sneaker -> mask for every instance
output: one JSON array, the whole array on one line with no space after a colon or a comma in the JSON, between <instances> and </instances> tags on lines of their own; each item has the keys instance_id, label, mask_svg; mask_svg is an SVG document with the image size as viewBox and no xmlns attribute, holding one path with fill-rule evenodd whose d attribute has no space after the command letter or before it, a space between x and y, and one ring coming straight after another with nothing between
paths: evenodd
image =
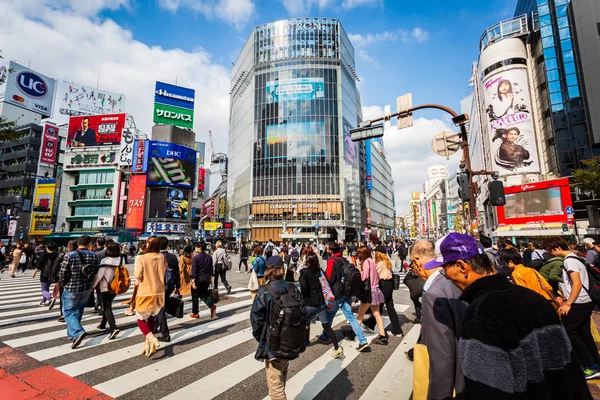
<instances>
[{"instance_id":1,"label":"sneaker","mask_svg":"<svg viewBox=\"0 0 600 400\"><path fill-rule=\"evenodd\" d=\"M596 370L598 369L590 368L586 368L583 370L586 381L587 380L593 379L599 377L600 377L600 371Z\"/></svg>"},{"instance_id":2,"label":"sneaker","mask_svg":"<svg viewBox=\"0 0 600 400\"><path fill-rule=\"evenodd\" d=\"M84 332L74 339L72 344L71 347L73 349L77 348L81 343L83 339L87 336L86 332Z\"/></svg>"},{"instance_id":3,"label":"sneaker","mask_svg":"<svg viewBox=\"0 0 600 400\"><path fill-rule=\"evenodd\" d=\"M366 352L370 351L370 347L368 343L363 343L365 344L359 344L359 345L356 350L359 352Z\"/></svg>"},{"instance_id":4,"label":"sneaker","mask_svg":"<svg viewBox=\"0 0 600 400\"><path fill-rule=\"evenodd\" d=\"M60 316L59 318L58 316L57 322L59 322L64 323L65 321L64 316Z\"/></svg>"},{"instance_id":5,"label":"sneaker","mask_svg":"<svg viewBox=\"0 0 600 400\"><path fill-rule=\"evenodd\" d=\"M379 335L379 336L372 340L374 341L371 341L375 344L384 345L388 345L388 338L384 336Z\"/></svg>"},{"instance_id":6,"label":"sneaker","mask_svg":"<svg viewBox=\"0 0 600 400\"><path fill-rule=\"evenodd\" d=\"M331 352L331 357L334 359L336 359L342 356L344 353L343 349L341 345L338 345L338 349L333 349L332 354Z\"/></svg>"},{"instance_id":7,"label":"sneaker","mask_svg":"<svg viewBox=\"0 0 600 400\"><path fill-rule=\"evenodd\" d=\"M48 308L49 306L49 310L52 310L55 304L57 299L53 298L52 298L49 303Z\"/></svg>"},{"instance_id":8,"label":"sneaker","mask_svg":"<svg viewBox=\"0 0 600 400\"><path fill-rule=\"evenodd\" d=\"M114 329L110 334L108 338L110 340L111 340L115 339L120 332L120 330L118 329Z\"/></svg>"},{"instance_id":9,"label":"sneaker","mask_svg":"<svg viewBox=\"0 0 600 400\"><path fill-rule=\"evenodd\" d=\"M332 343L331 342L329 338L325 339L322 335L319 335L315 336L315 338L319 343L328 345Z\"/></svg>"},{"instance_id":10,"label":"sneaker","mask_svg":"<svg viewBox=\"0 0 600 400\"><path fill-rule=\"evenodd\" d=\"M195 319L199 319L199 314L190 314L190 318Z\"/></svg>"},{"instance_id":11,"label":"sneaker","mask_svg":"<svg viewBox=\"0 0 600 400\"><path fill-rule=\"evenodd\" d=\"M363 330L363 332L371 333L375 332L375 331L367 326L363 323L360 325L362 330Z\"/></svg>"},{"instance_id":12,"label":"sneaker","mask_svg":"<svg viewBox=\"0 0 600 400\"><path fill-rule=\"evenodd\" d=\"M402 332L398 333L400 334L395 334L390 331L388 331L386 332L388 336L402 337L404 336Z\"/></svg>"},{"instance_id":13,"label":"sneaker","mask_svg":"<svg viewBox=\"0 0 600 400\"><path fill-rule=\"evenodd\" d=\"M42 307L46 305L42 300L38 305L40 307Z\"/></svg>"},{"instance_id":14,"label":"sneaker","mask_svg":"<svg viewBox=\"0 0 600 400\"><path fill-rule=\"evenodd\" d=\"M98 327L97 325L97 330L101 332L107 331L107 328L106 327L102 327L100 324Z\"/></svg>"}]
</instances>

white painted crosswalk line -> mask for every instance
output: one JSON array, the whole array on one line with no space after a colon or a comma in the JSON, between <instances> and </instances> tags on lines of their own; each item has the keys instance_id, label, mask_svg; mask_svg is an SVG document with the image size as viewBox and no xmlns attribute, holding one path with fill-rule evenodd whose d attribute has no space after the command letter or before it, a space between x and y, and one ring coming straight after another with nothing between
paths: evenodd
<instances>
[{"instance_id":1,"label":"white painted crosswalk line","mask_svg":"<svg viewBox=\"0 0 600 400\"><path fill-rule=\"evenodd\" d=\"M245 342L254 339L252 335L252 330L248 328L216 340L191 350L181 353L119 377L95 386L94 388L112 397L117 397L130 392L140 387L151 383L170 374L174 373ZM250 318L247 314L245 318Z\"/></svg>"},{"instance_id":2,"label":"white painted crosswalk line","mask_svg":"<svg viewBox=\"0 0 600 400\"><path fill-rule=\"evenodd\" d=\"M139 351L141 347L141 342L138 344L106 353L84 359L58 368L62 372L75 377L127 359L139 356ZM244 321L249 320L249 314L244 312L228 317L221 318L189 328L171 335L171 342L167 343L161 343L161 349L171 346L177 343L212 331ZM218 312L232 311L246 307L250 305L246 302L239 302L223 306ZM210 312L202 312L198 315L202 317L210 316ZM158 365L158 362L152 365L154 366Z\"/></svg>"},{"instance_id":3,"label":"white painted crosswalk line","mask_svg":"<svg viewBox=\"0 0 600 400\"><path fill-rule=\"evenodd\" d=\"M404 353L414 346L419 337L421 325L414 325L388 360L374 379L367 388L360 398L362 400L385 399L408 399L412 393L413 383L413 363L407 360Z\"/></svg>"}]
</instances>

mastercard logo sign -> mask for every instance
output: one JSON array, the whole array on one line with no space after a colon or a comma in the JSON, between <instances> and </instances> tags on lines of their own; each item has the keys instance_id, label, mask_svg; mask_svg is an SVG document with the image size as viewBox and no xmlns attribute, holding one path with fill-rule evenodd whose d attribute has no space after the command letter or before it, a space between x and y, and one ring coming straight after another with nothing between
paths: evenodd
<instances>
[{"instance_id":1,"label":"mastercard logo sign","mask_svg":"<svg viewBox=\"0 0 600 400\"><path fill-rule=\"evenodd\" d=\"M25 99L24 98L20 96L15 94L15 95L12 96L12 98L13 100L18 102L23 103L25 102Z\"/></svg>"}]
</instances>

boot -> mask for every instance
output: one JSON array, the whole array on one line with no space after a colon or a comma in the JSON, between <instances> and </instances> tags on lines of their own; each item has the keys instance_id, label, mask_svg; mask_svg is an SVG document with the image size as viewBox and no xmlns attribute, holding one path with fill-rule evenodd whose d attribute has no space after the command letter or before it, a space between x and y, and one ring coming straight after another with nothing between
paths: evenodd
<instances>
[{"instance_id":1,"label":"boot","mask_svg":"<svg viewBox=\"0 0 600 400\"><path fill-rule=\"evenodd\" d=\"M211 312L210 318L212 319L216 317L216 305L214 304L212 304L210 308Z\"/></svg>"},{"instance_id":2,"label":"boot","mask_svg":"<svg viewBox=\"0 0 600 400\"><path fill-rule=\"evenodd\" d=\"M149 333L145 336L148 342L148 348L146 352L146 356L149 357L155 353L158 347L159 348L160 347L160 343L153 333Z\"/></svg>"},{"instance_id":3,"label":"boot","mask_svg":"<svg viewBox=\"0 0 600 400\"><path fill-rule=\"evenodd\" d=\"M145 355L147 352L149 348L149 342L147 338L145 340L144 346L141 351L140 354Z\"/></svg>"}]
</instances>

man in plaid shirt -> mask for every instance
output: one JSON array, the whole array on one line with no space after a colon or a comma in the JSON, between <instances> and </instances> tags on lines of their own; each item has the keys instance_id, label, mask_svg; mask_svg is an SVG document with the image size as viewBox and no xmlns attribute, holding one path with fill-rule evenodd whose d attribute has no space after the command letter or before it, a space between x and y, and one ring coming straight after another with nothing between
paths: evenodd
<instances>
[{"instance_id":1,"label":"man in plaid shirt","mask_svg":"<svg viewBox=\"0 0 600 400\"><path fill-rule=\"evenodd\" d=\"M59 271L59 278L64 290L61 299L61 304L63 308L63 312L67 326L67 335L69 339L73 341L72 346L73 349L80 345L87 334L81 325L81 321L84 309L88 301L92 291L92 284L95 272L89 280L82 274L81 267L86 264L90 264L94 266L94 271L97 272L99 268L97 256L91 250L91 238L86 235L77 238L78 249L66 255Z\"/></svg>"}]
</instances>

